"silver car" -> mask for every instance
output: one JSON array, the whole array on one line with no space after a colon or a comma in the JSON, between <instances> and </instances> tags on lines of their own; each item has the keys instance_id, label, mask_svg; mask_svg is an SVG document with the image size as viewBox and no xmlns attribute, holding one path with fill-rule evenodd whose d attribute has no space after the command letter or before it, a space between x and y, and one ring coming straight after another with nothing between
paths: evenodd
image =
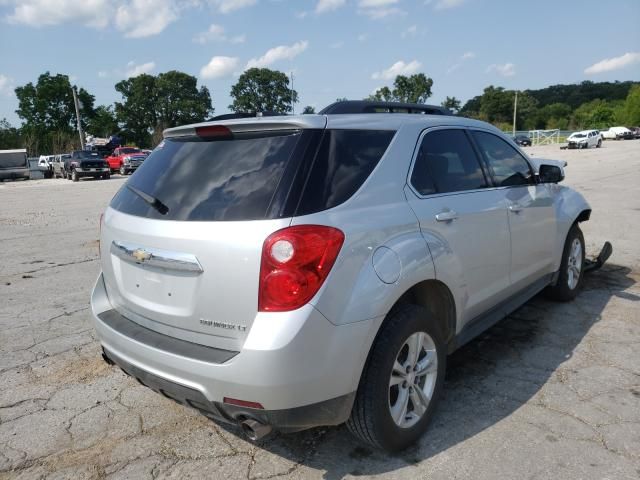
<instances>
[{"instance_id":1,"label":"silver car","mask_svg":"<svg viewBox=\"0 0 640 480\"><path fill-rule=\"evenodd\" d=\"M443 114L350 113L230 119L168 129L162 142L117 193L101 219L100 245L102 268L91 298L93 317L106 360L163 395L221 421L237 423L254 440L274 430L292 432L316 426L345 423L358 438L391 452L407 447L424 433L442 389L447 355L542 291L561 301L575 298L585 271L585 243L578 224L589 219L591 209L580 193L558 184L564 177L563 165L553 161L533 161L507 137L487 123Z\"/></svg>"}]
</instances>

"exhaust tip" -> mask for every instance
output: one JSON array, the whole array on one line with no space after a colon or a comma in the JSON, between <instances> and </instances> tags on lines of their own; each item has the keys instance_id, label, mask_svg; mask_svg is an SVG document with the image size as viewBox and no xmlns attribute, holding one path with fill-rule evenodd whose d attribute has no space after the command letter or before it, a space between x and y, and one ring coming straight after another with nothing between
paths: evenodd
<instances>
[{"instance_id":1,"label":"exhaust tip","mask_svg":"<svg viewBox=\"0 0 640 480\"><path fill-rule=\"evenodd\" d=\"M272 426L264 424L254 419L246 419L240 422L240 426L244 433L249 439L253 441L257 441L263 438L268 435L272 432Z\"/></svg>"}]
</instances>

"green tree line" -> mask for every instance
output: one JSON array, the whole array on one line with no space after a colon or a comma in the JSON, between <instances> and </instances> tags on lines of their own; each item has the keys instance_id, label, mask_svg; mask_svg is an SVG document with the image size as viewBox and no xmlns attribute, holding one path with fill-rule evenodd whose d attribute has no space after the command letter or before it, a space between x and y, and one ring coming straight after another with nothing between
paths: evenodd
<instances>
[{"instance_id":1,"label":"green tree line","mask_svg":"<svg viewBox=\"0 0 640 480\"><path fill-rule=\"evenodd\" d=\"M155 75L143 74L117 82L114 87L121 98L112 105L95 105L95 97L82 87L77 88L83 131L99 137L117 134L128 143L144 147L153 147L160 141L164 129L184 124L203 121L213 116L212 95L206 86L198 86L197 77L175 70ZM584 82L574 85L556 85L537 90L518 91L517 129L559 129L605 128L615 125L640 125L640 82ZM12 126L6 119L0 119L0 149L25 147L31 155L66 152L79 147L79 138L76 132L76 116L70 79L67 75L45 72L35 81L14 89L18 100L17 113L23 124L19 127ZM232 103L228 108L234 112L251 113L269 111L289 114L299 94L290 88L287 74L264 68L253 68L244 72L231 88ZM506 130L511 129L515 91L489 85L482 93L462 105L459 99L447 96L442 105L455 113L484 120ZM365 99L417 103L426 103L432 94L433 80L422 72L409 76L397 75L392 86L381 87ZM307 114L316 112L312 106L305 106L301 112Z\"/></svg>"}]
</instances>

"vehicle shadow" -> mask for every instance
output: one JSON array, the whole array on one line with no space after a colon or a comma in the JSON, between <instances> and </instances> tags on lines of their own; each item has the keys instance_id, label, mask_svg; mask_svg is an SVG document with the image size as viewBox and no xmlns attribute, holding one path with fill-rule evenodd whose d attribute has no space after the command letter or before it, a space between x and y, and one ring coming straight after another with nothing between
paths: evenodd
<instances>
[{"instance_id":1,"label":"vehicle shadow","mask_svg":"<svg viewBox=\"0 0 640 480\"><path fill-rule=\"evenodd\" d=\"M612 297L619 297L633 301L640 301L640 296L624 291L636 283L629 268L607 264L600 270L586 276L581 293L573 303L554 303L539 295L502 321L449 357L443 396L428 430L418 444L399 454L387 454L364 445L351 436L345 426L318 428L295 434L277 435L259 442L260 448L290 461L324 472L324 480L338 480L349 474L355 476L380 474L417 464L470 438L510 415L534 397L562 364L571 358L576 348L594 325L601 320L601 314ZM235 435L241 435L240 430L232 426L223 427Z\"/></svg>"}]
</instances>

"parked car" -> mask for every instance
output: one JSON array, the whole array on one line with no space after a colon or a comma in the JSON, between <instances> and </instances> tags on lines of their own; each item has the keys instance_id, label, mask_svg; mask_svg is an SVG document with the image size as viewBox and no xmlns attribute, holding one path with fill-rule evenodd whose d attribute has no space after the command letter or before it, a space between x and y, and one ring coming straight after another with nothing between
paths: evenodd
<instances>
[{"instance_id":1,"label":"parked car","mask_svg":"<svg viewBox=\"0 0 640 480\"><path fill-rule=\"evenodd\" d=\"M92 152L84 150L76 150L71 153L70 157L64 161L64 177L76 182L81 178L86 177L105 179L110 178L110 171L107 162L96 152Z\"/></svg>"},{"instance_id":2,"label":"parked car","mask_svg":"<svg viewBox=\"0 0 640 480\"><path fill-rule=\"evenodd\" d=\"M605 131L601 132L603 140L604 139L619 140L626 139L634 139L634 134L627 127L623 127L619 126L620 127L612 127Z\"/></svg>"},{"instance_id":3,"label":"parked car","mask_svg":"<svg viewBox=\"0 0 640 480\"><path fill-rule=\"evenodd\" d=\"M630 130L634 137L636 139L640 138L640 127L628 127L629 131Z\"/></svg>"},{"instance_id":4,"label":"parked car","mask_svg":"<svg viewBox=\"0 0 640 480\"><path fill-rule=\"evenodd\" d=\"M160 146L116 194L101 219L101 269L91 297L92 315L106 362L117 365L144 384L219 421L236 422L251 439L259 439L273 430L288 432L345 422L357 438L391 452L407 447L425 432L443 387L447 356L543 290L557 300L570 301L578 294L585 270L585 243L579 224L589 219L592 209L581 194L563 185L564 163L527 157L510 138L486 122L441 114L359 113L353 107L367 102L340 102L347 114L331 114L333 105L316 115L232 119L168 129Z\"/></svg>"},{"instance_id":5,"label":"parked car","mask_svg":"<svg viewBox=\"0 0 640 480\"><path fill-rule=\"evenodd\" d=\"M54 178L66 178L66 172L64 166L66 161L71 158L71 154L59 154L54 157L52 164L52 172Z\"/></svg>"},{"instance_id":6,"label":"parked car","mask_svg":"<svg viewBox=\"0 0 640 480\"><path fill-rule=\"evenodd\" d=\"M30 172L26 149L13 149L9 150L0 150L0 181L7 179L15 179L19 178L26 179L30 179Z\"/></svg>"},{"instance_id":7,"label":"parked car","mask_svg":"<svg viewBox=\"0 0 640 480\"><path fill-rule=\"evenodd\" d=\"M516 144L520 146L531 146L532 144L531 138L525 135L516 135L513 139Z\"/></svg>"},{"instance_id":8,"label":"parked car","mask_svg":"<svg viewBox=\"0 0 640 480\"><path fill-rule=\"evenodd\" d=\"M40 155L38 162L38 168L42 171L45 178L52 178L53 174L53 161L56 155Z\"/></svg>"},{"instance_id":9,"label":"parked car","mask_svg":"<svg viewBox=\"0 0 640 480\"><path fill-rule=\"evenodd\" d=\"M106 158L107 161L112 172L118 172L122 175L125 175L134 171L142 164L147 155L143 153L140 149L133 147L120 147L115 149L111 155Z\"/></svg>"},{"instance_id":10,"label":"parked car","mask_svg":"<svg viewBox=\"0 0 640 480\"><path fill-rule=\"evenodd\" d=\"M596 130L583 130L585 131L576 132L572 133L567 139L568 147L570 149L584 149L592 147L600 148L602 144L602 140L600 132Z\"/></svg>"}]
</instances>

